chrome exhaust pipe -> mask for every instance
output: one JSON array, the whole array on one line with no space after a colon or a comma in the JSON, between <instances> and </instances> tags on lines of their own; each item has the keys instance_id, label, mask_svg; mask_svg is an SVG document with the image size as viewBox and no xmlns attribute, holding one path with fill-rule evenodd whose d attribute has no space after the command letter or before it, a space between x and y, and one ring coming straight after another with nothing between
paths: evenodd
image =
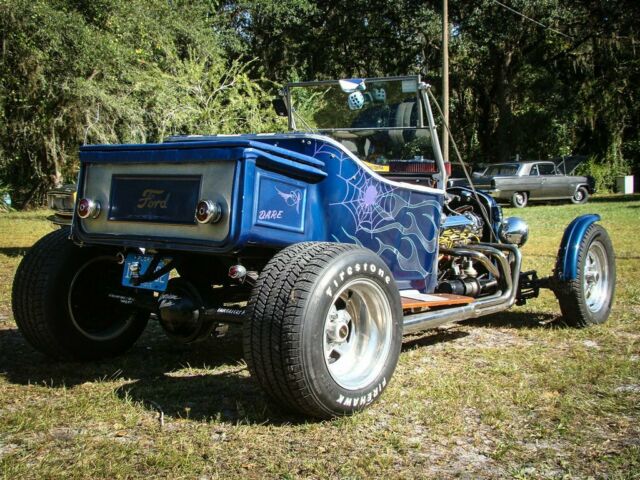
<instances>
[{"instance_id":1,"label":"chrome exhaust pipe","mask_svg":"<svg viewBox=\"0 0 640 480\"><path fill-rule=\"evenodd\" d=\"M501 277L501 275L498 269L489 259L485 254L475 250L466 248L441 248L439 252L440 254L457 256L468 257L475 259L481 263L487 270L490 273L497 279Z\"/></svg>"},{"instance_id":2,"label":"chrome exhaust pipe","mask_svg":"<svg viewBox=\"0 0 640 480\"><path fill-rule=\"evenodd\" d=\"M487 253L496 259L503 274L500 278L503 290L499 291L492 295L478 300L464 306L435 311L431 311L405 316L403 323L403 334L409 334L436 327L445 324L496 313L507 309L515 303L522 258L517 246L508 244L479 243L468 246ZM506 251L514 255L514 260L510 269L508 259L504 252Z\"/></svg>"}]
</instances>

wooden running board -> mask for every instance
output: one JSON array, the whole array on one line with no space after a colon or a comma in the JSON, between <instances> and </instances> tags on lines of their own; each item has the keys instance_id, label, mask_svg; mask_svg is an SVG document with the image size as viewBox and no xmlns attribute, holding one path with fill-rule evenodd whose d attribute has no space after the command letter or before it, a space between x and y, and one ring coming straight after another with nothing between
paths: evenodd
<instances>
[{"instance_id":1,"label":"wooden running board","mask_svg":"<svg viewBox=\"0 0 640 480\"><path fill-rule=\"evenodd\" d=\"M429 308L469 304L474 301L474 298L470 297L452 294L421 294L415 291L401 291L401 299L404 312L411 311L418 309L429 309Z\"/></svg>"}]
</instances>

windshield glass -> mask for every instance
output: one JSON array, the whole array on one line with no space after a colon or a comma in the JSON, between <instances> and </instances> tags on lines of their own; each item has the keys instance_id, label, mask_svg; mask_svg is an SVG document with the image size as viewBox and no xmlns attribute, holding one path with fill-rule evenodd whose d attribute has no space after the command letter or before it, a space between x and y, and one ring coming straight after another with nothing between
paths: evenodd
<instances>
[{"instance_id":1,"label":"windshield glass","mask_svg":"<svg viewBox=\"0 0 640 480\"><path fill-rule=\"evenodd\" d=\"M555 167L553 164L549 164L545 163L546 164L538 164L538 168L540 175L555 175L556 173Z\"/></svg>"},{"instance_id":2,"label":"windshield glass","mask_svg":"<svg viewBox=\"0 0 640 480\"><path fill-rule=\"evenodd\" d=\"M500 164L498 165L494 165L489 167L484 174L484 176L489 176L493 177L500 176L516 176L520 165L516 164Z\"/></svg>"},{"instance_id":3,"label":"windshield glass","mask_svg":"<svg viewBox=\"0 0 640 480\"><path fill-rule=\"evenodd\" d=\"M418 87L417 77L408 79L377 79L354 81L309 82L308 84L292 84L289 89L292 110L296 113L294 118L296 129L301 130L311 129L321 130L365 128L396 128L417 127L420 123L420 109L416 108L418 104Z\"/></svg>"},{"instance_id":4,"label":"windshield glass","mask_svg":"<svg viewBox=\"0 0 640 480\"><path fill-rule=\"evenodd\" d=\"M418 94L418 76L392 79L361 79L306 83L288 85L288 89L292 118L292 125L295 130L316 131L330 136L342 143L352 153L370 163L385 166L391 161L402 160L424 161L434 158L429 130L423 127L422 108Z\"/></svg>"}]
</instances>

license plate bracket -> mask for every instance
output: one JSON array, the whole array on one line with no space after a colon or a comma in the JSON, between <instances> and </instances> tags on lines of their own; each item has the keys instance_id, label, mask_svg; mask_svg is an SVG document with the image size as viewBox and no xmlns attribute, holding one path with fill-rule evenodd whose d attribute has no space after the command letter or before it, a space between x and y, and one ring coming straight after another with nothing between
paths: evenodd
<instances>
[{"instance_id":1,"label":"license plate bracket","mask_svg":"<svg viewBox=\"0 0 640 480\"><path fill-rule=\"evenodd\" d=\"M153 280L135 285L133 282L134 270L138 269L138 275L141 276L147 273L148 268L153 260L154 256L140 253L128 253L125 259L123 271L122 285L126 287L165 292L169 279L170 271ZM171 257L161 258L155 269L156 272L162 268L171 261Z\"/></svg>"}]
</instances>

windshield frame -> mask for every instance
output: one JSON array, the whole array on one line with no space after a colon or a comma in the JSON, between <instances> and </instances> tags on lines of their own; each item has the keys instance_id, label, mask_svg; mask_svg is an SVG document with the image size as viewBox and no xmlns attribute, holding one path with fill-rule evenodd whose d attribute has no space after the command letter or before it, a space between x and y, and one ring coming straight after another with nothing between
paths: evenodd
<instances>
[{"instance_id":1,"label":"windshield frame","mask_svg":"<svg viewBox=\"0 0 640 480\"><path fill-rule=\"evenodd\" d=\"M333 132L348 131L356 132L359 131L378 131L411 130L430 128L425 124L424 117L424 107L420 90L421 79L420 75L407 75L405 76L377 77L366 77L361 79L365 84L379 82L406 81L410 80L416 82L416 91L415 93L417 105L419 105L418 112L417 125L408 127L362 127L356 128L350 127L328 128L315 128L314 132L327 133ZM295 107L293 104L291 96L291 88L302 87L335 86L340 86L340 80L322 80L302 82L291 82L286 84L283 89L286 98L288 114L288 127L291 132L306 132L309 130L304 128L301 129L297 128L294 113Z\"/></svg>"}]
</instances>

